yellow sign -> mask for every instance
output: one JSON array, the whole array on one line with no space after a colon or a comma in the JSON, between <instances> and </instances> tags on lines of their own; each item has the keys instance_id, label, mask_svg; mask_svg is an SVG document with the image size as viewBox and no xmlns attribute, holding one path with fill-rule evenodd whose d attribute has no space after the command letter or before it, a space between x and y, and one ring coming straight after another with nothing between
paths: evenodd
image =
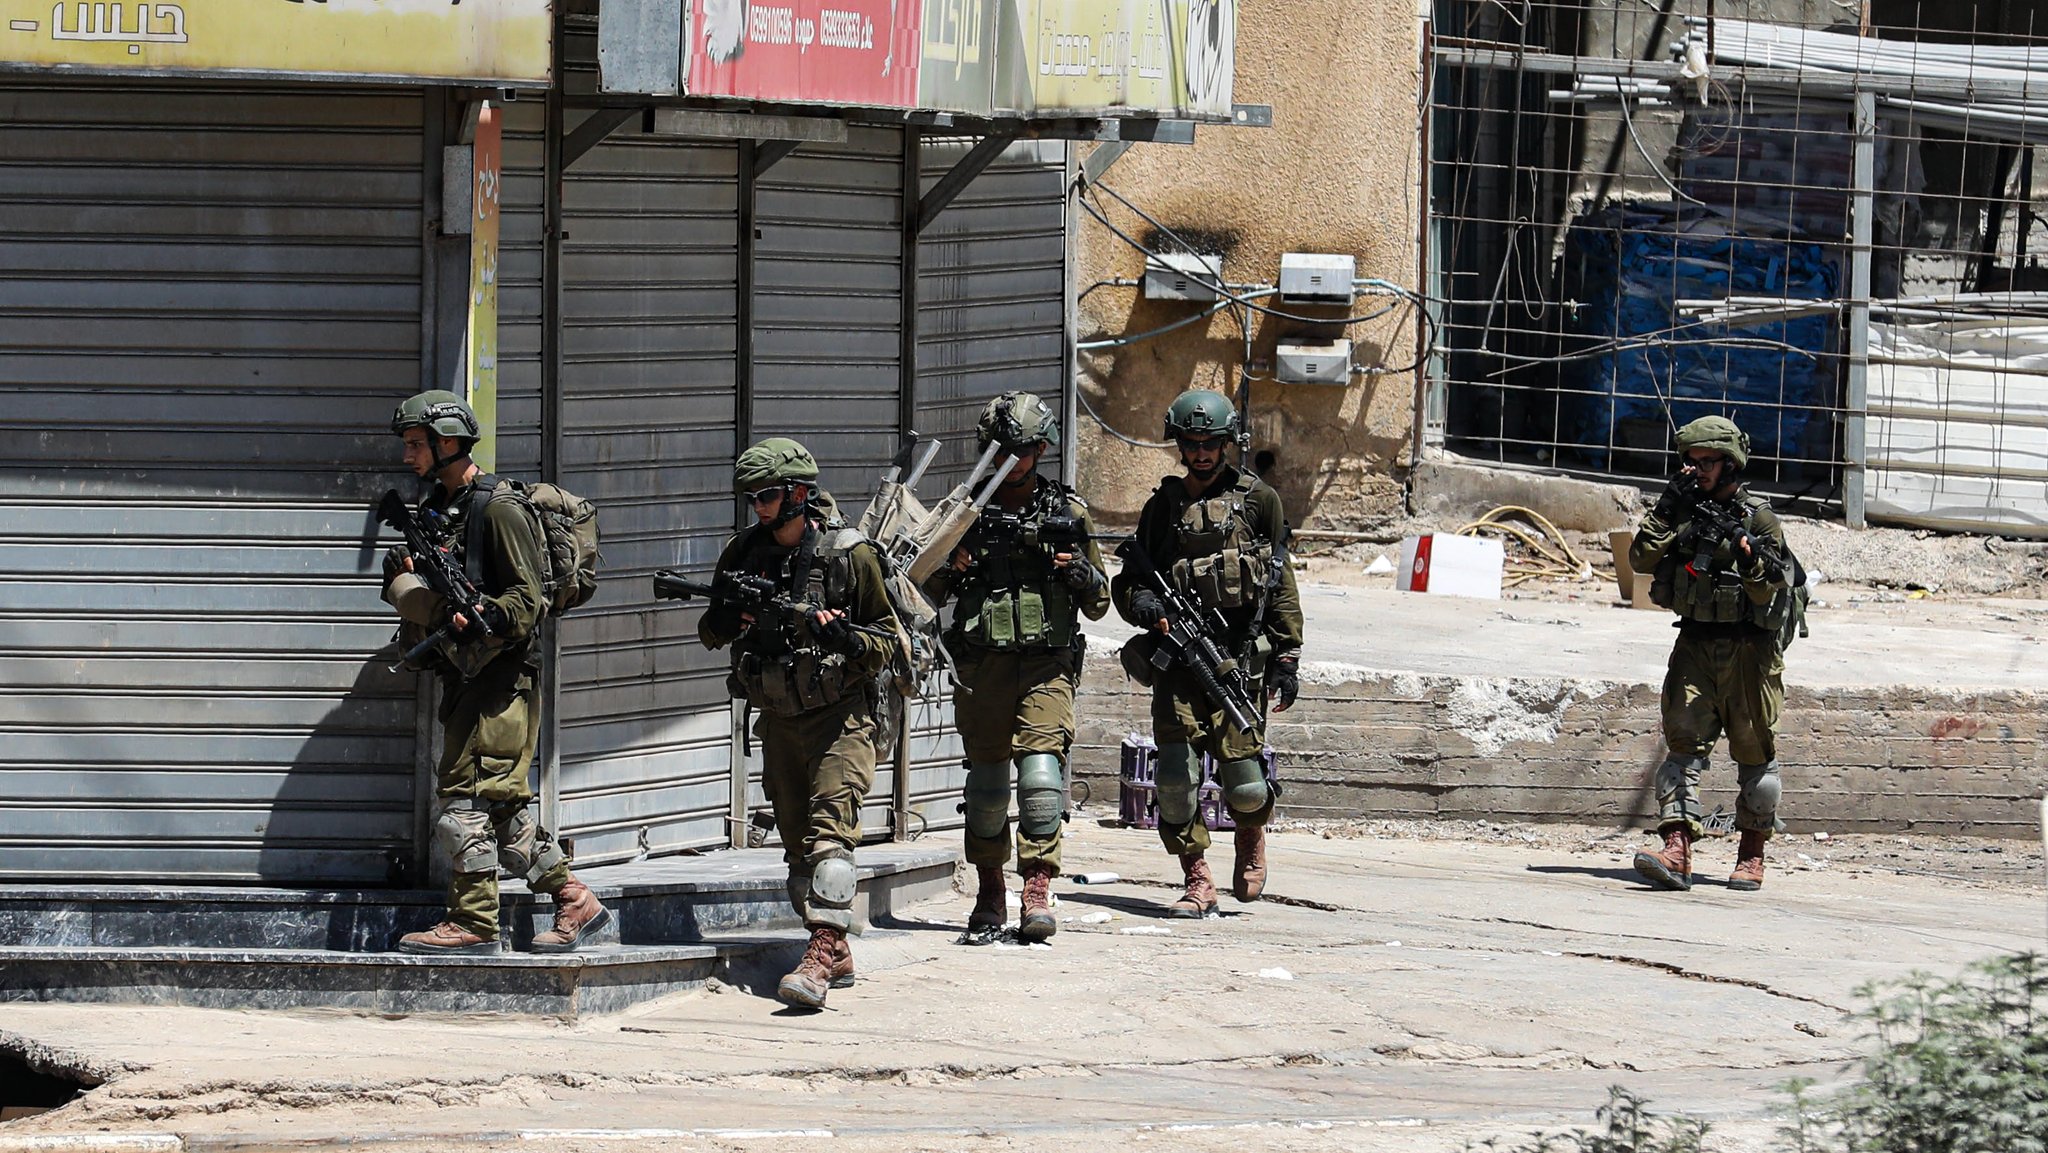
<instances>
[{"instance_id":1,"label":"yellow sign","mask_svg":"<svg viewBox=\"0 0 2048 1153\"><path fill-rule=\"evenodd\" d=\"M175 3L120 0L0 0L0 68L109 73L180 73L474 81L509 87L545 86L550 79L550 0L315 0L179 0Z\"/></svg>"},{"instance_id":2,"label":"yellow sign","mask_svg":"<svg viewBox=\"0 0 2048 1153\"><path fill-rule=\"evenodd\" d=\"M471 456L484 471L494 471L498 400L498 281L500 233L500 180L502 168L502 133L499 110L486 101L480 112L473 143L473 168L469 318L466 341L469 400L484 433Z\"/></svg>"}]
</instances>

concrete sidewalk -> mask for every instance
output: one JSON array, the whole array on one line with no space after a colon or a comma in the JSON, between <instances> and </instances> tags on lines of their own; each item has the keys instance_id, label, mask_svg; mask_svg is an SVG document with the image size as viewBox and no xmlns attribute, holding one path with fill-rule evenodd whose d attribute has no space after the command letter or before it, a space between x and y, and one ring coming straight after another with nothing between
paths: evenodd
<instances>
[{"instance_id":1,"label":"concrete sidewalk","mask_svg":"<svg viewBox=\"0 0 2048 1153\"><path fill-rule=\"evenodd\" d=\"M1068 870L1111 870L1125 879L1096 887L1060 881L1062 929L1049 948L955 946L970 901L942 898L857 941L860 981L819 1014L795 1014L769 998L768 974L740 974L720 991L677 996L620 1016L581 1022L13 1004L0 1011L0 1042L114 1073L113 1081L64 1110L0 1127L0 1143L47 1135L175 1134L183 1147L279 1148L356 1137L400 1138L420 1148L476 1143L501 1148L814 1149L826 1131L845 1149L1116 1149L1156 1135L1178 1149L1457 1150L1469 1139L1586 1123L1613 1082L1717 1121L1725 1149L1762 1148L1777 1085L1796 1075L1839 1084L1859 1050L1855 986L2043 944L2041 891L1896 873L1785 842L1763 894L1726 891L1727 842L1706 845L1700 885L1690 895L1648 892L1627 868L1636 838L1597 830L1485 831L1482 842L1275 835L1273 899L1195 923L1160 918L1178 872L1152 834L1074 822Z\"/></svg>"}]
</instances>

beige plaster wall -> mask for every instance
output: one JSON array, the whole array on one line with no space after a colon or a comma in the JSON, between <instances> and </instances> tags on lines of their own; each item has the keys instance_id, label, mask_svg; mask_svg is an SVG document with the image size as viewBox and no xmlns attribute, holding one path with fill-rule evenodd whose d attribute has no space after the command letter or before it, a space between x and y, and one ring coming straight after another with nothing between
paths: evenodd
<instances>
[{"instance_id":1,"label":"beige plaster wall","mask_svg":"<svg viewBox=\"0 0 2048 1153\"><path fill-rule=\"evenodd\" d=\"M1194 146L1138 144L1110 169L1102 181L1202 248L1223 253L1226 281L1277 284L1280 255L1289 251L1351 254L1359 273L1416 288L1420 181L1417 147L1418 37L1414 0L1241 0L1235 85L1238 102L1272 104L1275 124L1268 129L1203 127ZM1383 517L1401 505L1396 473L1408 463L1417 374L1407 371L1355 376L1347 386L1253 383L1253 451L1271 449L1277 462L1266 475L1281 491L1293 523L1339 527ZM1221 313L1208 322L1110 353L1080 353L1079 384L1084 399L1117 433L1147 441L1161 440L1164 410L1173 397L1190 386L1236 389L1242 346L1237 324ZM1084 413L1078 430L1080 489L1107 523L1130 523L1160 477L1178 468L1171 449L1128 446ZM1202 304L1145 301L1139 289L1105 286L1088 293L1078 306L1081 341L1141 332L1199 312ZM1143 256L1078 210L1078 292L1103 279L1141 277ZM1407 306L1350 330L1358 364L1405 368L1416 360L1415 314ZM1270 375L1273 344L1297 333L1336 332L1263 316L1253 324L1255 375ZM1132 237L1159 248L1151 226L1099 193L1095 201ZM1344 311L1300 309L1265 301L1288 311L1337 319ZM1388 301L1362 296L1354 311L1363 313Z\"/></svg>"}]
</instances>

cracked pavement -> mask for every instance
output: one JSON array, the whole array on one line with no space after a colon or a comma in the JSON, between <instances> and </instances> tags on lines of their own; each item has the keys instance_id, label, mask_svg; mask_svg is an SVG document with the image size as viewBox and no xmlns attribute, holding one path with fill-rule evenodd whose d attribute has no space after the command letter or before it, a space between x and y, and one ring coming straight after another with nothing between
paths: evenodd
<instances>
[{"instance_id":1,"label":"cracked pavement","mask_svg":"<svg viewBox=\"0 0 2048 1153\"><path fill-rule=\"evenodd\" d=\"M1716 1150L1760 1149L1775 1123L1776 1086L1795 1076L1840 1084L1860 1053L1856 987L2042 944L2044 902L2038 882L1979 884L1904 872L1774 868L1760 895L1725 890L1732 844L1702 842L1701 881L1691 894L1651 893L1628 865L1638 837L1549 829L1537 844L1478 828L1473 840L1276 833L1271 899L1197 923L1162 918L1178 872L1152 833L1099 827L1091 810L1070 825L1069 870L1112 870L1126 879L1094 887L1059 881L1061 930L1049 947L955 945L970 902L963 894L927 903L856 942L860 981L816 1015L787 1010L771 999L773 973L744 971L714 988L580 1023L518 1018L238 1012L152 1007L13 1004L0 1009L0 1049L30 1047L113 1079L63 1110L1 1126L0 1134L175 1132L192 1148L260 1148L374 1138L399 1147L538 1147L526 1130L551 1130L540 1148L623 1148L621 1133L561 1134L559 1130L632 1130L633 1147L802 1149L827 1130L842 1149L1126 1148L1455 1150L1472 1140L1587 1124L1612 1083L1716 1122Z\"/></svg>"}]
</instances>

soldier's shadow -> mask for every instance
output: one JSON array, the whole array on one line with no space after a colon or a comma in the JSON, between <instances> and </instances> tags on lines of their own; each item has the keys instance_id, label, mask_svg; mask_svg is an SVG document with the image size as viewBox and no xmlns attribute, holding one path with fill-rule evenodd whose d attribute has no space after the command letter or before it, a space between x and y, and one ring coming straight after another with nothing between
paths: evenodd
<instances>
[{"instance_id":1,"label":"soldier's shadow","mask_svg":"<svg viewBox=\"0 0 2048 1153\"><path fill-rule=\"evenodd\" d=\"M1104 893L1090 892L1085 893L1071 892L1061 894L1060 902L1096 906L1136 917L1158 920L1181 919L1170 917L1166 902L1156 902ZM1227 918L1241 916L1242 912L1234 910L1220 910L1212 916Z\"/></svg>"},{"instance_id":2,"label":"soldier's shadow","mask_svg":"<svg viewBox=\"0 0 2048 1153\"><path fill-rule=\"evenodd\" d=\"M1632 868L1601 868L1555 865L1527 865L1525 871L1541 874L1580 875L1605 880L1634 883L1638 887L1646 889L1656 888ZM1695 873L1695 884L1700 883Z\"/></svg>"}]
</instances>

